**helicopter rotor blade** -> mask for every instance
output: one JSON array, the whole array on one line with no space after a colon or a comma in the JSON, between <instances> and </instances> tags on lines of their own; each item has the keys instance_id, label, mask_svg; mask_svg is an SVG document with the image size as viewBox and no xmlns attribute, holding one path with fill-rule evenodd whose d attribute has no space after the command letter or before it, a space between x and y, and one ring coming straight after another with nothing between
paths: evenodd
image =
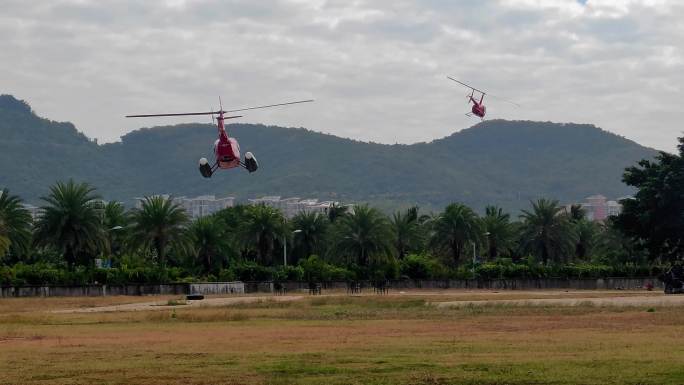
<instances>
[{"instance_id":1,"label":"helicopter rotor blade","mask_svg":"<svg viewBox=\"0 0 684 385\"><path fill-rule=\"evenodd\" d=\"M219 111L212 111L208 112L203 112L183 113L179 113L157 114L146 114L132 115L128 115L124 116L127 118L142 117L152 117L175 116L186 116L209 115L214 115L219 114Z\"/></svg>"},{"instance_id":2,"label":"helicopter rotor blade","mask_svg":"<svg viewBox=\"0 0 684 385\"><path fill-rule=\"evenodd\" d=\"M485 95L487 95L492 98L511 104L517 107L521 107L521 105L517 103L507 99L490 94L485 93L487 92L482 91L462 82L449 76L447 76L448 79L458 83L472 90L480 93L484 96Z\"/></svg>"},{"instance_id":3,"label":"helicopter rotor blade","mask_svg":"<svg viewBox=\"0 0 684 385\"><path fill-rule=\"evenodd\" d=\"M312 99L310 100L304 100L291 102L283 103L268 105L253 107L245 108L230 110L225 110L223 111L224 113L229 112L236 112L250 110L268 108L272 107L289 105L303 103L313 102L314 100Z\"/></svg>"},{"instance_id":4,"label":"helicopter rotor blade","mask_svg":"<svg viewBox=\"0 0 684 385\"><path fill-rule=\"evenodd\" d=\"M470 90L476 91L484 95L487 93L483 91L473 87L467 84L460 81L449 76L447 76L448 79L458 83L466 87L472 89Z\"/></svg>"},{"instance_id":5,"label":"helicopter rotor blade","mask_svg":"<svg viewBox=\"0 0 684 385\"><path fill-rule=\"evenodd\" d=\"M511 104L517 107L521 107L521 105L517 103L504 98L489 94L488 96L495 99Z\"/></svg>"}]
</instances>

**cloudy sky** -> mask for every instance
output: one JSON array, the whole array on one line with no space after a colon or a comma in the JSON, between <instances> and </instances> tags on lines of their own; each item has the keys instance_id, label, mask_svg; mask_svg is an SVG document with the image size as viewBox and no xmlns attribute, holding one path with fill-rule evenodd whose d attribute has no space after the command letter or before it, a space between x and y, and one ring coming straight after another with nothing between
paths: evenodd
<instances>
[{"instance_id":1,"label":"cloudy sky","mask_svg":"<svg viewBox=\"0 0 684 385\"><path fill-rule=\"evenodd\" d=\"M676 0L501 0L497 1L419 0L288 0L46 1L0 0L0 93L9 93L28 101L39 114L54 120L74 122L79 130L102 141L114 141L127 132L142 126L182 122L178 119L141 120L123 119L124 114L204 110L217 107L219 94L225 107L241 107L312 98L316 103L250 112L242 121L308 128L345 137L388 143L409 143L439 138L477 122L466 116L465 89L446 79L447 74L522 105L521 109L493 99L488 101L488 117L495 118L590 123L655 148L672 151L683 131L684 31L684 2Z\"/></svg>"}]
</instances>

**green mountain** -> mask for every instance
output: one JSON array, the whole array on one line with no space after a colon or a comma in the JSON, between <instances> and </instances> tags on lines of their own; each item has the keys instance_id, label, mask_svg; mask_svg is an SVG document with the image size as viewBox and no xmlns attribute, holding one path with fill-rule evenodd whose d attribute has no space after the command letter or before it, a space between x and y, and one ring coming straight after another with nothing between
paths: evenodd
<instances>
[{"instance_id":1,"label":"green mountain","mask_svg":"<svg viewBox=\"0 0 684 385\"><path fill-rule=\"evenodd\" d=\"M655 151L591 125L520 121L489 120L432 142L407 145L388 145L362 142L314 132L305 129L246 124L230 124L228 132L239 139L242 152L252 151L259 161L260 169L252 175L241 169L217 173L210 179L202 178L197 169L198 159L203 156L209 158L217 130L209 124L188 124L140 129L122 136L121 142L99 145L77 131L72 124L51 121L35 116L28 104L4 94L0 99L0 183L30 202L36 203L54 181L70 178L93 183L104 198L131 202L134 197L162 193L191 196L206 194L231 195L241 200L263 195L297 196L353 202L366 201L385 209L416 204L428 209L439 209L451 202L463 202L479 210L488 204L497 204L511 210L526 207L531 199L546 197L572 203L597 192L612 198L630 194L631 190L620 181L623 169L641 159L653 157Z\"/></svg>"}]
</instances>

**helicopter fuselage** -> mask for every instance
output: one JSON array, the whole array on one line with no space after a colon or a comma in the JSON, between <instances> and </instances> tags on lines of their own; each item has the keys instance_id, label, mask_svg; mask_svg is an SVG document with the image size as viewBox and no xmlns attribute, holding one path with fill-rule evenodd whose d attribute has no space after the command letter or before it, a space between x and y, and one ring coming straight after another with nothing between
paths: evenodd
<instances>
[{"instance_id":1,"label":"helicopter fuselage","mask_svg":"<svg viewBox=\"0 0 684 385\"><path fill-rule=\"evenodd\" d=\"M228 169L238 167L240 164L240 149L238 141L235 138L229 137L225 129L223 116L218 117L218 125L217 125L219 137L214 144L214 152L217 166L222 169Z\"/></svg>"},{"instance_id":2,"label":"helicopter fuselage","mask_svg":"<svg viewBox=\"0 0 684 385\"><path fill-rule=\"evenodd\" d=\"M473 114L483 119L486 113L486 107L483 103L483 100L484 96L483 94L479 102L471 95L470 100L473 104L471 110L472 114Z\"/></svg>"}]
</instances>

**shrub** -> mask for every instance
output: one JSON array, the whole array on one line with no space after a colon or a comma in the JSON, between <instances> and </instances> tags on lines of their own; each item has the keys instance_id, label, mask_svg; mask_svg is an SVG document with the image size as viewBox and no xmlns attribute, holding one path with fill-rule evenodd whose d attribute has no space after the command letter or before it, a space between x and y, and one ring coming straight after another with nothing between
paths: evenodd
<instances>
[{"instance_id":1,"label":"shrub","mask_svg":"<svg viewBox=\"0 0 684 385\"><path fill-rule=\"evenodd\" d=\"M232 269L221 269L219 272L218 276L218 280L222 282L228 282L235 281L237 280L237 276L234 270Z\"/></svg>"},{"instance_id":2,"label":"shrub","mask_svg":"<svg viewBox=\"0 0 684 385\"><path fill-rule=\"evenodd\" d=\"M318 255L313 255L308 258L300 261L299 266L302 270L304 280L309 282L338 281L348 280L353 278L354 274L348 269L330 264L324 261Z\"/></svg>"},{"instance_id":3,"label":"shrub","mask_svg":"<svg viewBox=\"0 0 684 385\"><path fill-rule=\"evenodd\" d=\"M277 281L300 281L304 279L305 274L304 269L300 266L284 266L286 267L281 267L275 271L274 280Z\"/></svg>"},{"instance_id":4,"label":"shrub","mask_svg":"<svg viewBox=\"0 0 684 385\"><path fill-rule=\"evenodd\" d=\"M231 268L234 272L236 278L242 281L269 281L273 279L274 273L274 269L260 265L255 262L249 261L244 261L236 264Z\"/></svg>"},{"instance_id":5,"label":"shrub","mask_svg":"<svg viewBox=\"0 0 684 385\"><path fill-rule=\"evenodd\" d=\"M400 263L400 269L401 275L415 280L424 279L445 279L449 277L450 273L448 267L437 260L428 256L412 254L405 257Z\"/></svg>"}]
</instances>

